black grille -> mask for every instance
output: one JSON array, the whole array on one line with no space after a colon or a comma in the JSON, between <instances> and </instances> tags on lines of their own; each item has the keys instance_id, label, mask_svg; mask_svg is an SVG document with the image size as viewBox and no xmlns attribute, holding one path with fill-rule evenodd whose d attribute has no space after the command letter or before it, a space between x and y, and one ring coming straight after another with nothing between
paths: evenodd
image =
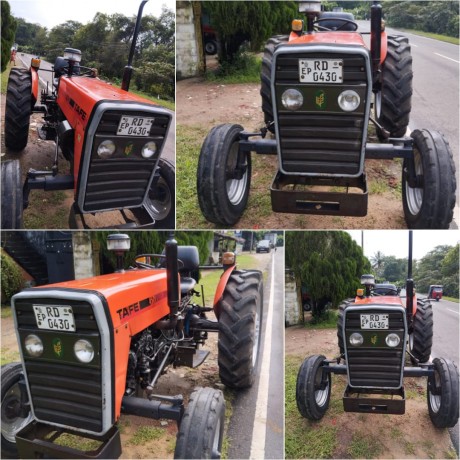
<instances>
[{"instance_id":1,"label":"black grille","mask_svg":"<svg viewBox=\"0 0 460 460\"><path fill-rule=\"evenodd\" d=\"M347 364L349 372L350 385L354 387L399 388L401 384L401 378L403 367L404 345L404 323L402 311L384 311L369 310L346 311L345 324L345 337L347 349ZM361 330L360 325L360 314L371 314L373 313L389 313L389 329L381 330ZM364 345L355 348L349 344L349 336L354 332L360 332L364 337ZM400 344L395 348L388 347L385 342L385 337L392 332L397 333L401 338ZM372 338L376 339L373 345Z\"/></svg>"},{"instance_id":2,"label":"black grille","mask_svg":"<svg viewBox=\"0 0 460 460\"><path fill-rule=\"evenodd\" d=\"M91 161L88 174L83 209L85 211L98 211L142 206L155 166L164 143L170 118L166 115L149 112L129 111L118 111L108 110L103 115L96 132L91 154ZM147 137L126 136L117 136L116 132L122 115L136 116L154 118L154 122ZM111 139L117 144L117 149L110 159L101 160L97 155L97 148L104 139ZM143 146L149 141L156 142L156 152L150 159L144 159L140 153Z\"/></svg>"},{"instance_id":3,"label":"black grille","mask_svg":"<svg viewBox=\"0 0 460 460\"><path fill-rule=\"evenodd\" d=\"M30 358L24 350L25 367L32 399L32 404L36 417L42 421L69 426L96 432L102 432L102 382L100 357L97 357L91 365L84 365L76 361L69 363L52 355L45 347L43 357L36 359ZM100 337L91 304L84 302L43 298L30 299L17 299L15 303L15 310L21 342L26 335L33 333L37 335L44 341L45 345L51 343L52 338L59 337L67 348L78 338L91 338L93 342L100 343ZM33 304L48 305L68 305L72 307L77 330L71 333L57 332L39 329L36 324L35 316L33 310ZM69 339L69 346L65 341Z\"/></svg>"},{"instance_id":4,"label":"black grille","mask_svg":"<svg viewBox=\"0 0 460 460\"><path fill-rule=\"evenodd\" d=\"M328 96L335 104L321 111L311 107L304 107L295 112L285 110L279 102L277 109L282 168L287 173L329 174L340 175L358 175L361 167L361 156L365 113L363 109L366 105L367 85L366 60L362 55L327 53L302 53L279 54L276 61L275 86L278 99L287 86L300 88L304 93L304 99L312 100L316 90L323 90L328 94L332 91L333 96ZM343 83L339 85L315 84L299 84L299 60L305 58L343 59ZM355 89L360 93L362 108L348 114L339 109L335 101L339 92L347 89Z\"/></svg>"}]
</instances>

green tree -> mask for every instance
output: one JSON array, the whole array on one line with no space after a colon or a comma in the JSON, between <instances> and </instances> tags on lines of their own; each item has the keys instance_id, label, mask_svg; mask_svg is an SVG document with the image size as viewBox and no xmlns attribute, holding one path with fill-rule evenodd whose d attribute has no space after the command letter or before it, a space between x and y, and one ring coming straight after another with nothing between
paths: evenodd
<instances>
[{"instance_id":1,"label":"green tree","mask_svg":"<svg viewBox=\"0 0 460 460\"><path fill-rule=\"evenodd\" d=\"M393 256L388 256L384 258L384 263L383 276L384 280L402 285L406 284L405 283L407 267L407 259L399 259Z\"/></svg>"},{"instance_id":2,"label":"green tree","mask_svg":"<svg viewBox=\"0 0 460 460\"><path fill-rule=\"evenodd\" d=\"M14 42L16 28L17 24L14 18L10 12L10 4L6 1L2 1L1 4L1 72L5 71L9 62L11 48Z\"/></svg>"},{"instance_id":3,"label":"green tree","mask_svg":"<svg viewBox=\"0 0 460 460\"><path fill-rule=\"evenodd\" d=\"M285 242L286 246L286 266L293 270L296 278L297 286L306 285L309 293L313 300L313 315L317 317L322 315L326 306L330 301L335 307L343 299L354 295L356 289L360 287L360 278L363 273L368 273L371 269L369 261L364 257L361 247L345 232L286 232Z\"/></svg>"},{"instance_id":4,"label":"green tree","mask_svg":"<svg viewBox=\"0 0 460 460\"><path fill-rule=\"evenodd\" d=\"M203 2L203 9L210 17L211 24L216 30L220 40L220 47L219 58L221 63L225 62L231 63L235 60L242 45L247 42L252 50L259 50L263 44L271 35L290 32L291 21L298 16L297 4L292 1L263 1L254 2L238 1L207 1Z\"/></svg>"},{"instance_id":5,"label":"green tree","mask_svg":"<svg viewBox=\"0 0 460 460\"><path fill-rule=\"evenodd\" d=\"M370 259L371 265L374 270L377 277L379 278L383 277L383 272L385 256L381 251L377 251Z\"/></svg>"},{"instance_id":6,"label":"green tree","mask_svg":"<svg viewBox=\"0 0 460 460\"><path fill-rule=\"evenodd\" d=\"M442 278L444 289L444 293L449 296L457 298L459 297L459 244L448 251L441 264L441 270Z\"/></svg>"}]
</instances>

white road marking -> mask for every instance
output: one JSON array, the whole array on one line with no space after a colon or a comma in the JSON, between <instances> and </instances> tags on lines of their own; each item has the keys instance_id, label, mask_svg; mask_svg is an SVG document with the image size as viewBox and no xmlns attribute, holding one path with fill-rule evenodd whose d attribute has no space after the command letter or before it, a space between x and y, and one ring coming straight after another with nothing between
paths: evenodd
<instances>
[{"instance_id":1,"label":"white road marking","mask_svg":"<svg viewBox=\"0 0 460 460\"><path fill-rule=\"evenodd\" d=\"M269 375L270 371L272 332L273 310L274 284L274 255L273 253L271 276L270 293L268 307L268 313L264 340L263 345L263 355L259 380L259 387L258 389L252 438L251 444L250 459L265 459L265 444L267 424L268 390L270 380Z\"/></svg>"},{"instance_id":2,"label":"white road marking","mask_svg":"<svg viewBox=\"0 0 460 460\"><path fill-rule=\"evenodd\" d=\"M449 308L446 309L448 310L455 313L460 314L460 312L458 311L453 310Z\"/></svg>"},{"instance_id":3,"label":"white road marking","mask_svg":"<svg viewBox=\"0 0 460 460\"><path fill-rule=\"evenodd\" d=\"M420 46L413 43L410 43L410 46L413 47L418 47Z\"/></svg>"},{"instance_id":4,"label":"white road marking","mask_svg":"<svg viewBox=\"0 0 460 460\"><path fill-rule=\"evenodd\" d=\"M436 55L452 61L458 63L460 63L460 61L458 61L449 57L447 57L443 55L438 53L433 53Z\"/></svg>"}]
</instances>

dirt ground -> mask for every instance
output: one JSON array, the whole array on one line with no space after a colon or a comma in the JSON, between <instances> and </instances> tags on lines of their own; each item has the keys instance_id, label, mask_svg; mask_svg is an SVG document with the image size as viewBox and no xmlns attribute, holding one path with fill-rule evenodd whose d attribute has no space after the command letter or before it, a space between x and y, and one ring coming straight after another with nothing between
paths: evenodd
<instances>
[{"instance_id":1,"label":"dirt ground","mask_svg":"<svg viewBox=\"0 0 460 460\"><path fill-rule=\"evenodd\" d=\"M380 448L380 453L376 458L398 459L407 458L456 458L448 430L435 428L429 418L425 392L426 388L426 379L420 378L409 378L405 380L406 394L406 415L383 415L348 413L344 413L341 407L342 392L332 390L331 399L331 405L339 401L339 412L332 415L327 414L316 426L321 427L333 426L338 428L338 441L332 458L350 458L348 450L351 441L355 434L364 435L369 442L377 442ZM300 358L299 362L308 356L316 354L321 354L331 359L339 355L335 329L314 330L299 326L286 328L285 335L285 355ZM332 375L332 379L337 381L346 380L345 376ZM306 431L310 427L309 422L302 418ZM286 437L290 426L286 424Z\"/></svg>"},{"instance_id":2,"label":"dirt ground","mask_svg":"<svg viewBox=\"0 0 460 460\"><path fill-rule=\"evenodd\" d=\"M121 433L122 455L120 458L126 459L141 458L157 458L162 459L173 458L177 431L176 422L168 420L152 420L130 415L122 415L119 422L119 426ZM174 368L170 367L166 373L160 377L155 389L155 394L172 395L183 394L186 405L191 392L197 387L213 387L224 391L225 387L220 381L217 355L218 333L209 333L209 337L203 349L211 352L200 367L193 369L184 367ZM1 355L9 361L19 361L19 354L12 316L1 319ZM270 266L271 254L258 254L253 256L254 268L267 272ZM231 394L226 391L227 412L231 413ZM215 319L211 313L207 315L210 319ZM206 277L206 272L202 270L202 276Z\"/></svg>"},{"instance_id":3,"label":"dirt ground","mask_svg":"<svg viewBox=\"0 0 460 460\"><path fill-rule=\"evenodd\" d=\"M388 185L382 193L369 193L368 215L364 217L311 216L275 213L263 217L263 222L253 221L260 203L251 201L251 196L258 192L254 187L261 187L269 200L270 186L277 169L277 160L275 156L253 154L251 193L248 208L235 227L242 228L253 228L257 226L261 228L286 229L306 228L315 229L357 229L376 228L385 229L406 228L402 206L402 200L397 191L400 187L401 164L395 161L366 160L366 167L368 182L383 182ZM223 123L239 123L248 131L257 130L263 126L263 116L260 106L259 84L231 84L227 85L204 81L198 77L177 82L176 96L177 106L177 125L208 131L214 126ZM263 181L254 180L261 174L267 175ZM182 184L177 183L178 190ZM177 167L180 168L180 159Z\"/></svg>"}]
</instances>

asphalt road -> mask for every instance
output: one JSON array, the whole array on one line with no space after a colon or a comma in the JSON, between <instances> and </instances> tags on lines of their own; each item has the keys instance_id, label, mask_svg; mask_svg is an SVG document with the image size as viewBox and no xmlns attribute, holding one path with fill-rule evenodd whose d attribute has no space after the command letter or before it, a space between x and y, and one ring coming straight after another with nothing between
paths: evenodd
<instances>
[{"instance_id":1,"label":"asphalt road","mask_svg":"<svg viewBox=\"0 0 460 460\"><path fill-rule=\"evenodd\" d=\"M460 313L459 304L451 301L441 299L440 302L432 301L434 320L434 332L432 352L432 358L441 357L452 360L459 369L459 335ZM456 426L449 430L451 438L457 452L459 455L459 426L457 422Z\"/></svg>"},{"instance_id":2,"label":"asphalt road","mask_svg":"<svg viewBox=\"0 0 460 460\"><path fill-rule=\"evenodd\" d=\"M386 28L387 33L408 36L413 60L413 85L412 108L409 127L411 131L423 128L442 132L448 141L452 150L457 173L457 198L460 187L459 150L459 46L390 28ZM358 31L365 32L370 30L370 21L357 21L359 25ZM455 223L451 228L457 228L460 222L458 201L453 216Z\"/></svg>"},{"instance_id":3,"label":"asphalt road","mask_svg":"<svg viewBox=\"0 0 460 460\"><path fill-rule=\"evenodd\" d=\"M253 386L247 390L236 393L233 405L233 412L227 434L230 439L228 458L255 458L278 459L284 457L284 372L283 368L284 358L284 281L284 248L277 248L276 252L272 250L272 267L268 279L264 280L264 295L263 332L256 380Z\"/></svg>"},{"instance_id":4,"label":"asphalt road","mask_svg":"<svg viewBox=\"0 0 460 460\"><path fill-rule=\"evenodd\" d=\"M163 150L162 156L170 160L175 165L175 146L176 142L175 131L175 113L171 111L170 112L173 116L169 133L166 143ZM47 71L39 71L40 83L41 89L48 87L51 93L53 74ZM18 53L16 57L16 64L19 65L19 61L22 62L24 67L30 67L31 59L36 56L25 53ZM40 69L47 70L52 70L53 65L50 63L42 59L40 65ZM121 74L122 70L120 70Z\"/></svg>"}]
</instances>

